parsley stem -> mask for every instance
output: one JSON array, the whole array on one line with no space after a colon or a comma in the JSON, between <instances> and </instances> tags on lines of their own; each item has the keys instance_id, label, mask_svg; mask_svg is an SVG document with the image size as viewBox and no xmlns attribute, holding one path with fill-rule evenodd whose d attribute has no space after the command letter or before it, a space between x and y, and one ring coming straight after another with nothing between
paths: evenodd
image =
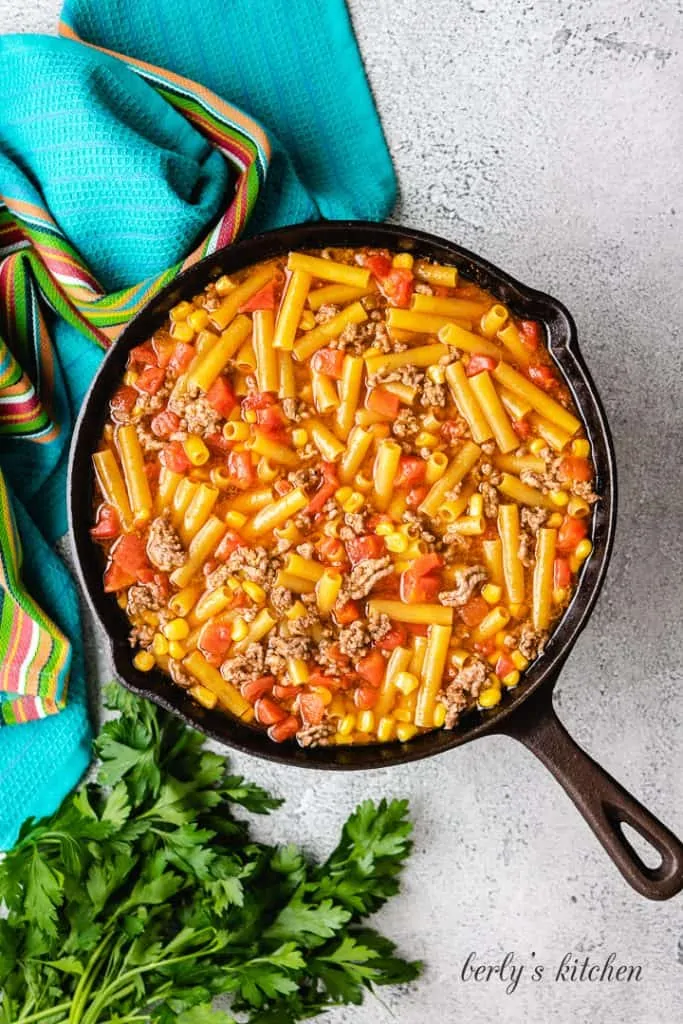
<instances>
[{"instance_id":1,"label":"parsley stem","mask_svg":"<svg viewBox=\"0 0 683 1024\"><path fill-rule=\"evenodd\" d=\"M69 1011L72 1002L67 1002L46 1010L40 1011L40 1012L18 1018L17 1024L33 1024L38 1021L43 1020L62 1012Z\"/></svg>"}]
</instances>

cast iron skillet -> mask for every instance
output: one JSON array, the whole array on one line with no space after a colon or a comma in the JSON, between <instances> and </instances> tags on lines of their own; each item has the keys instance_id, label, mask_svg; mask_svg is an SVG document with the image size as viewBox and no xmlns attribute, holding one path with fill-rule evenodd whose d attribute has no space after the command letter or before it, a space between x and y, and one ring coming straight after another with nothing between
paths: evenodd
<instances>
[{"instance_id":1,"label":"cast iron skillet","mask_svg":"<svg viewBox=\"0 0 683 1024\"><path fill-rule=\"evenodd\" d=\"M574 321L557 300L522 285L485 260L443 239L402 227L360 222L328 222L287 228L243 241L212 255L187 270L162 291L132 320L105 358L87 396L73 436L69 477L70 524L80 579L92 609L109 637L115 668L122 682L138 695L146 697L218 741L242 751L283 764L330 770L367 769L406 763L446 751L485 734L508 734L525 744L549 768L577 806L628 882L641 894L652 899L668 899L683 888L683 844L598 765L568 735L553 711L552 692L565 660L588 619L605 575L613 541L616 509L616 470L611 440L602 405L579 350ZM384 246L457 266L463 277L476 281L521 316L544 322L551 351L570 387L593 446L600 497L593 523L593 552L582 571L576 594L542 656L527 670L524 680L495 711L471 714L454 732L439 730L403 744L302 749L293 743L275 745L265 734L220 713L201 708L159 671L143 675L133 667L127 638L128 624L113 596L103 593L101 550L90 540L92 484L91 454L100 435L109 398L120 381L129 349L151 335L163 322L171 306L202 291L208 281L287 250L345 246ZM634 828L660 853L661 865L648 868L624 835L622 822Z\"/></svg>"}]
</instances>

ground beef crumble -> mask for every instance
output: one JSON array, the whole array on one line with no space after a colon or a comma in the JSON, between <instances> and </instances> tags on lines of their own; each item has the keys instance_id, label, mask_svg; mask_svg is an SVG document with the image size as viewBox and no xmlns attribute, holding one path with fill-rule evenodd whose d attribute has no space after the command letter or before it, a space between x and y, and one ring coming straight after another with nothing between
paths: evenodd
<instances>
[{"instance_id":1,"label":"ground beef crumble","mask_svg":"<svg viewBox=\"0 0 683 1024\"><path fill-rule=\"evenodd\" d=\"M132 618L136 618L146 611L156 612L160 610L164 604L160 589L156 583L141 583L132 585L128 590L127 599L127 613Z\"/></svg>"},{"instance_id":2,"label":"ground beef crumble","mask_svg":"<svg viewBox=\"0 0 683 1024\"><path fill-rule=\"evenodd\" d=\"M151 649L155 628L145 623L134 626L130 631L129 636L129 642L132 647L139 647L145 649Z\"/></svg>"},{"instance_id":3,"label":"ground beef crumble","mask_svg":"<svg viewBox=\"0 0 683 1024\"><path fill-rule=\"evenodd\" d=\"M181 662L175 659L169 658L168 665L169 672L174 682L180 687L184 689L188 689L195 685L195 681L189 673L184 668Z\"/></svg>"},{"instance_id":4,"label":"ground beef crumble","mask_svg":"<svg viewBox=\"0 0 683 1024\"><path fill-rule=\"evenodd\" d=\"M368 621L357 620L347 626L341 628L339 632L338 643L341 653L352 659L357 659L366 655L391 629L390 619L385 614L377 615L371 615Z\"/></svg>"},{"instance_id":5,"label":"ground beef crumble","mask_svg":"<svg viewBox=\"0 0 683 1024\"><path fill-rule=\"evenodd\" d=\"M478 587L487 580L487 571L482 565L472 565L455 571L453 589L440 592L438 597L441 604L452 607L460 607L465 605L471 598Z\"/></svg>"},{"instance_id":6,"label":"ground beef crumble","mask_svg":"<svg viewBox=\"0 0 683 1024\"><path fill-rule=\"evenodd\" d=\"M408 407L401 409L398 414L392 425L392 433L398 440L404 440L417 434L421 429L421 424L417 417Z\"/></svg>"},{"instance_id":7,"label":"ground beef crumble","mask_svg":"<svg viewBox=\"0 0 683 1024\"><path fill-rule=\"evenodd\" d=\"M167 509L162 515L155 518L151 523L147 543L147 554L151 562L161 571L168 572L185 564L187 556L179 537L170 520L170 513Z\"/></svg>"},{"instance_id":8,"label":"ground beef crumble","mask_svg":"<svg viewBox=\"0 0 683 1024\"><path fill-rule=\"evenodd\" d=\"M549 635L548 631L542 630L535 630L529 620L522 624L518 644L518 648L521 654L526 658L531 661L543 653Z\"/></svg>"},{"instance_id":9,"label":"ground beef crumble","mask_svg":"<svg viewBox=\"0 0 683 1024\"><path fill-rule=\"evenodd\" d=\"M366 597L380 580L392 574L394 570L392 559L388 555L375 559L366 559L354 566L349 574L345 577L338 600L340 604L344 604L350 599L359 600Z\"/></svg>"},{"instance_id":10,"label":"ground beef crumble","mask_svg":"<svg viewBox=\"0 0 683 1024\"><path fill-rule=\"evenodd\" d=\"M479 485L478 490L482 494L484 514L485 517L495 519L497 516L499 504L499 497L495 486L484 479Z\"/></svg>"},{"instance_id":11,"label":"ground beef crumble","mask_svg":"<svg viewBox=\"0 0 683 1024\"><path fill-rule=\"evenodd\" d=\"M306 726L296 733L296 739L300 746L305 748L329 745L332 737L336 731L335 726L331 723L324 722L317 725L312 725Z\"/></svg>"},{"instance_id":12,"label":"ground beef crumble","mask_svg":"<svg viewBox=\"0 0 683 1024\"><path fill-rule=\"evenodd\" d=\"M486 664L477 658L467 661L447 687L442 697L447 709L444 725L444 729L453 729L457 724L462 713L478 696L487 681L489 669Z\"/></svg>"}]
</instances>

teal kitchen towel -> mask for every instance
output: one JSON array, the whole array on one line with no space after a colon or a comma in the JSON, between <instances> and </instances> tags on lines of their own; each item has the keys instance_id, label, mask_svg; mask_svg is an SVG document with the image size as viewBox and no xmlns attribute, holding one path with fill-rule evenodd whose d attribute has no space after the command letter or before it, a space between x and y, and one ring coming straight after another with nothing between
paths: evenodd
<instances>
[{"instance_id":1,"label":"teal kitchen towel","mask_svg":"<svg viewBox=\"0 0 683 1024\"><path fill-rule=\"evenodd\" d=\"M0 847L10 844L23 817L51 811L75 783L87 764L88 737L81 631L75 592L67 570L48 547L65 529L65 465L72 422L103 353L144 299L191 261L236 238L249 218L249 233L318 217L382 219L396 199L394 174L343 0L206 0L200 6L187 0L74 0L65 4L60 32L64 39L16 35L0 39L0 468L17 499L14 517L25 549L24 583L73 644L70 687L67 708L47 718L0 728Z\"/></svg>"}]
</instances>

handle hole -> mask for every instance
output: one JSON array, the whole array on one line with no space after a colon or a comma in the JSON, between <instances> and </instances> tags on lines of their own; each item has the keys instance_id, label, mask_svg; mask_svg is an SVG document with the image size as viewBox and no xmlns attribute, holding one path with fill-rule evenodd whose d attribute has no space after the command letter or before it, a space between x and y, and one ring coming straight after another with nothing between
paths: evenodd
<instances>
[{"instance_id":1,"label":"handle hole","mask_svg":"<svg viewBox=\"0 0 683 1024\"><path fill-rule=\"evenodd\" d=\"M663 860L661 853L635 828L626 822L622 821L618 823L621 831L628 844L634 851L645 867L653 871L658 869L662 866Z\"/></svg>"}]
</instances>

